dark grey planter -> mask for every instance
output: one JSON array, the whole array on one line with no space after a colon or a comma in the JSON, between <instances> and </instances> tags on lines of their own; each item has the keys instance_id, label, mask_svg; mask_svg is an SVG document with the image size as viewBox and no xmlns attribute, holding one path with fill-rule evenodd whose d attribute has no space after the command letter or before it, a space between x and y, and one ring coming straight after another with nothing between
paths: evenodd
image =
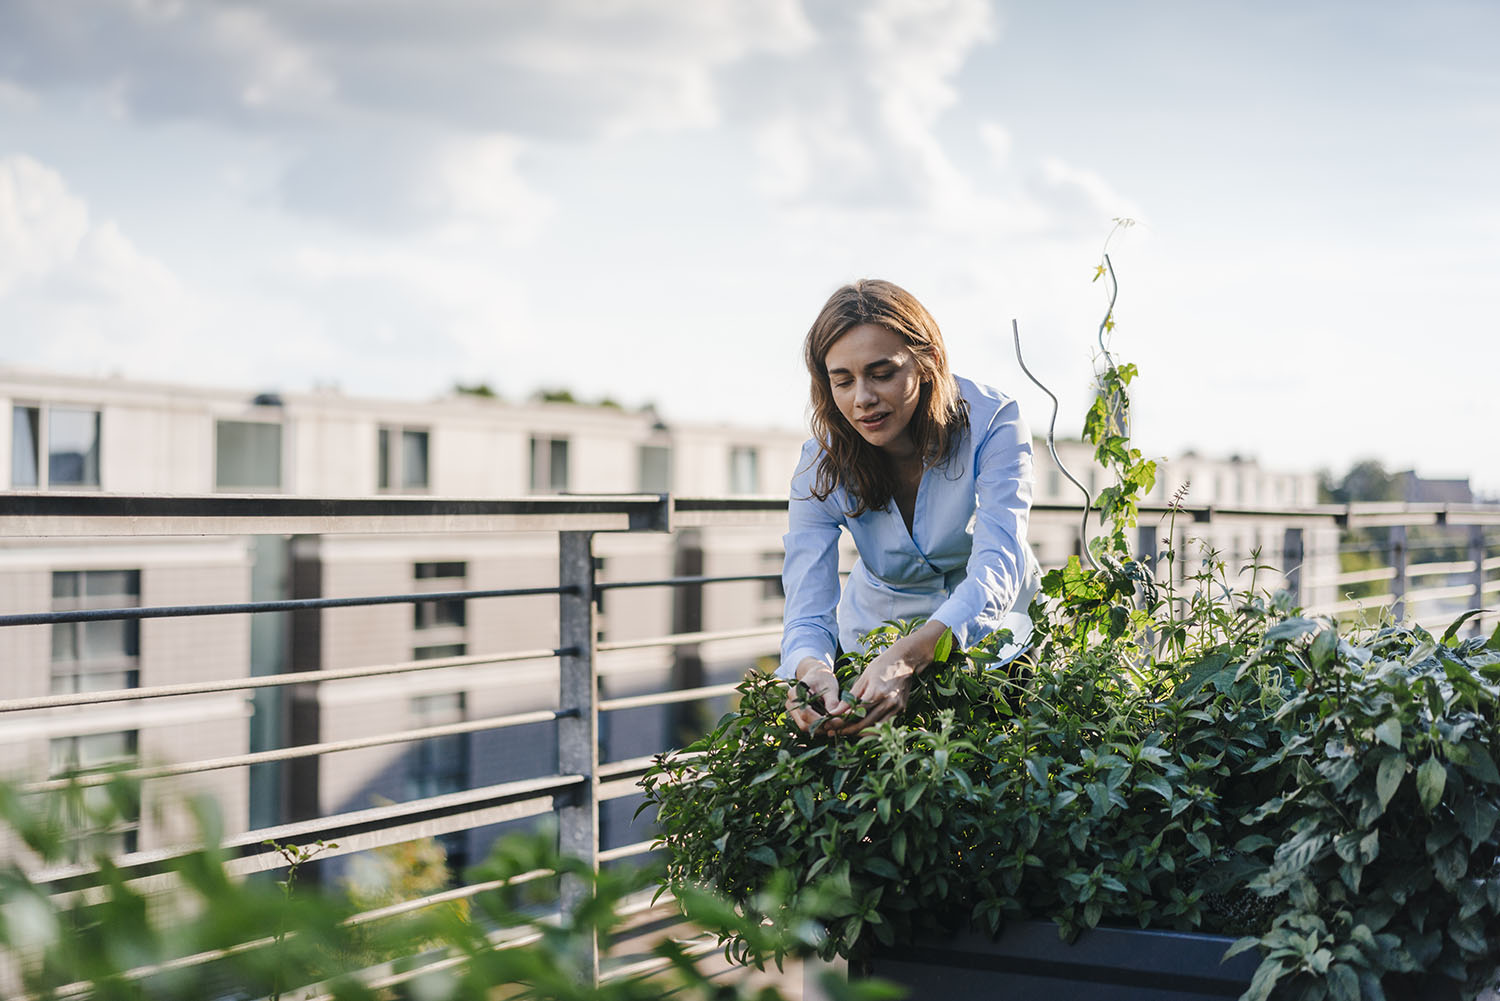
<instances>
[{"instance_id":1,"label":"dark grey planter","mask_svg":"<svg viewBox=\"0 0 1500 1001\"><path fill-rule=\"evenodd\" d=\"M1254 950L1221 960L1234 938L1154 930L1098 928L1082 933L1072 944L1060 941L1055 923L1039 921L1009 922L997 939L975 933L925 941L871 957L866 966L867 973L908 987L910 1001L960 1001L964 999L1048 999L1056 1001L1217 1001L1239 997L1247 987L1261 958Z\"/></svg>"}]
</instances>

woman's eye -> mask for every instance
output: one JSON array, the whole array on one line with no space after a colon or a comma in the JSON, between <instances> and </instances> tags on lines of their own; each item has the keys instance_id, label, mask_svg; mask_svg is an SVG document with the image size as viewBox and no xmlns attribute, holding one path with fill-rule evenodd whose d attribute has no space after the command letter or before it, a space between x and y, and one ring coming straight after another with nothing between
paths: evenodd
<instances>
[{"instance_id":1,"label":"woman's eye","mask_svg":"<svg viewBox=\"0 0 1500 1001\"><path fill-rule=\"evenodd\" d=\"M843 381L834 381L832 384L835 389L846 389L852 384L852 380L845 380Z\"/></svg>"}]
</instances>

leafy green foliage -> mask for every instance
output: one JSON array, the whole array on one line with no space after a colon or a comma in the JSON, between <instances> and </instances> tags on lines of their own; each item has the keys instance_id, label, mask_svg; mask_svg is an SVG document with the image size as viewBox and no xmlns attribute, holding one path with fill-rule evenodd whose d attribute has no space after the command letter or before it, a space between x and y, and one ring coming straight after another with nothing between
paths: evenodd
<instances>
[{"instance_id":1,"label":"leafy green foliage","mask_svg":"<svg viewBox=\"0 0 1500 1001\"><path fill-rule=\"evenodd\" d=\"M130 879L102 852L91 861L99 867L97 886L79 893L34 882L18 858L0 866L0 953L29 994L41 999L88 997L105 1001L195 1001L215 997L330 997L339 1001L371 1001L392 996L370 981L395 971L413 971L407 996L446 1001L487 1001L498 996L569 1001L654 1001L664 996L703 1001L782 1001L779 991L744 978L714 977L702 960L712 955L678 935L706 932L705 944L732 938L745 943L744 956L753 961L805 950L826 912L847 906L831 892L800 910L761 900L792 919L786 928L765 927L702 890L686 892L680 902L689 922L650 946L658 968L596 984L581 960L595 936L605 948L623 927L626 900L659 886L656 872L616 867L601 873L557 853L555 835L516 836L498 843L490 859L475 870L476 879L505 881L503 887L474 895L471 908L442 904L403 915L397 922L361 923L361 902L297 881L298 869L333 845L270 844L286 863L282 880L231 877L217 844L218 818L210 804L195 802L204 845L171 863L165 892L158 877L143 883ZM37 863L63 862L68 832L52 825L63 792L32 797L0 784L0 837L18 837ZM538 911L528 883L515 878L540 869L574 876L584 889L574 907L560 916ZM412 870L387 889L398 897L433 882L434 859L429 847L383 853L376 864L409 863ZM882 983L830 983L824 987L836 1001L881 1001L901 994ZM371 966L371 953L395 958L394 966ZM495 929L507 929L510 944L496 948Z\"/></svg>"},{"instance_id":2,"label":"leafy green foliage","mask_svg":"<svg viewBox=\"0 0 1500 1001\"><path fill-rule=\"evenodd\" d=\"M852 740L803 735L787 720L782 685L758 674L740 686L741 704L695 745L660 757L643 784L657 811L669 885L680 894L704 886L775 925L786 918L763 903L768 886L791 887L776 905L795 909L832 886L847 904L829 915L817 952L850 956L958 926L994 930L1010 917L1051 917L1064 937L1102 922L1240 935L1234 950L1256 949L1263 958L1244 1001L1280 998L1382 1001L1408 977L1441 978L1470 998L1500 967L1500 718L1500 629L1489 641L1455 639L1462 620L1440 638L1397 624L1354 631L1298 614L1287 595L1259 590L1260 560L1231 569L1210 549L1185 573L1188 554L1167 549L1162 573L1131 559L1127 530L1137 523L1139 497L1154 484L1155 466L1128 444L1129 386L1137 371L1107 355L1084 431L1113 482L1097 499L1107 530L1089 546L1100 566L1088 569L1076 558L1047 574L1031 612L1034 644L1025 658L997 671L992 646L954 652L915 682L908 712ZM886 639L916 624L891 622L866 639L874 648L839 665L840 680L855 677ZM1163 533L1174 538L1178 493ZM1100 334L1113 328L1112 306Z\"/></svg>"}]
</instances>

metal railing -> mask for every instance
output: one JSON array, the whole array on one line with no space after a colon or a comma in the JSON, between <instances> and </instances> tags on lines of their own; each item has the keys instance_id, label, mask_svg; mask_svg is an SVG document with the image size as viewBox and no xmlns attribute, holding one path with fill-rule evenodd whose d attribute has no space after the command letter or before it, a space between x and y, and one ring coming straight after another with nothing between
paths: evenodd
<instances>
[{"instance_id":1,"label":"metal railing","mask_svg":"<svg viewBox=\"0 0 1500 1001\"><path fill-rule=\"evenodd\" d=\"M0 504L0 537L14 546L76 540L262 535L321 536L459 536L543 532L557 535L557 585L201 604L0 614L0 628L48 627L73 623L289 612L316 613L338 608L556 596L557 646L90 692L22 695L0 701L0 744L11 721L35 715L186 697L332 685L374 677L417 678L427 672L542 661L556 662L556 706L381 733L137 767L134 776L145 782L281 762L308 762L333 754L543 723L555 725L555 772L402 802L292 820L231 834L223 843L232 873L246 874L283 867L286 860L265 842L337 842L325 858L547 814L556 815L562 850L595 866L647 852L650 839L604 848L600 838L600 805L636 794L650 755L600 761L600 715L719 698L733 693L734 683L706 683L661 692L601 697L601 658L626 651L765 639L767 653L774 649L779 623L719 629L690 628L661 635L609 641L598 637L600 597L614 591L648 588L690 589L779 578L771 572L718 575L697 572L645 579L596 580L595 535L602 533L670 533L680 529L775 528L779 540L787 501L773 498L676 498L642 495L473 500L408 497L329 499L289 497L131 497L91 494L8 494ZM1141 506L1140 553L1156 556L1164 520L1211 535L1216 524L1269 524L1282 534L1281 552L1265 555L1297 596L1332 595L1313 611L1340 613L1382 602L1399 608L1446 600L1482 606L1500 592L1500 547L1484 530L1500 524L1500 507L1471 505L1352 505L1289 509ZM1310 577L1311 541L1362 527L1385 529L1390 566ZM1468 558L1423 564L1410 559L1407 529L1463 528ZM122 877L167 886L166 864L194 847L157 845L118 858ZM94 867L79 862L33 873L58 893L90 892ZM1079 507L1039 503L1033 511L1033 525L1076 524ZM402 906L418 907L484 892L486 885L456 887ZM27 791L44 793L69 781L103 781L86 776L28 780ZM1382 594L1358 599L1342 597L1350 587L1390 582ZM582 888L563 881L563 906ZM1443 582L1419 589L1412 582L1427 577ZM598 976L598 953L587 960Z\"/></svg>"}]
</instances>

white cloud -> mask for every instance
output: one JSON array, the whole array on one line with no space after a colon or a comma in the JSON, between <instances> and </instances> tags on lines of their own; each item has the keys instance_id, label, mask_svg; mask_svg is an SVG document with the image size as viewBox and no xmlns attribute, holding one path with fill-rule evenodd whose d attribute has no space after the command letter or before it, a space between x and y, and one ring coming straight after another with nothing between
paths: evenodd
<instances>
[{"instance_id":1,"label":"white cloud","mask_svg":"<svg viewBox=\"0 0 1500 1001\"><path fill-rule=\"evenodd\" d=\"M1056 157L1046 157L1040 162L1040 184L1051 193L1060 207L1075 210L1090 220L1102 220L1123 217L1139 219L1143 214L1139 206L1114 189L1103 176L1095 172L1069 164Z\"/></svg>"},{"instance_id":2,"label":"white cloud","mask_svg":"<svg viewBox=\"0 0 1500 1001\"><path fill-rule=\"evenodd\" d=\"M67 370L155 372L212 371L213 347L195 334L203 329L205 312L200 302L163 262L142 251L112 220L95 220L87 203L72 191L60 173L32 158L14 155L0 158L0 303L6 360Z\"/></svg>"},{"instance_id":3,"label":"white cloud","mask_svg":"<svg viewBox=\"0 0 1500 1001\"><path fill-rule=\"evenodd\" d=\"M278 27L267 11L253 4L157 2L142 0L108 0L87 4L57 4L42 0L14 0L0 6L0 61L12 83L39 92L59 88L93 88L110 96L125 114L147 118L186 118L242 122L271 111L301 119L332 96L332 81L320 69L311 53Z\"/></svg>"},{"instance_id":4,"label":"white cloud","mask_svg":"<svg viewBox=\"0 0 1500 1001\"><path fill-rule=\"evenodd\" d=\"M112 222L93 222L87 205L70 191L61 175L31 157L15 155L0 158L0 298L20 290L111 303L134 297L169 295L177 291L176 281L162 264L141 253Z\"/></svg>"},{"instance_id":5,"label":"white cloud","mask_svg":"<svg viewBox=\"0 0 1500 1001\"><path fill-rule=\"evenodd\" d=\"M18 85L0 78L0 111L7 110L30 111L35 109L38 102L35 94Z\"/></svg>"},{"instance_id":6,"label":"white cloud","mask_svg":"<svg viewBox=\"0 0 1500 1001\"><path fill-rule=\"evenodd\" d=\"M21 156L8 156L0 160L0 296L24 283L37 281L73 257L89 227L87 206L69 193L61 177L32 158Z\"/></svg>"},{"instance_id":7,"label":"white cloud","mask_svg":"<svg viewBox=\"0 0 1500 1001\"><path fill-rule=\"evenodd\" d=\"M999 123L993 122L984 122L979 127L979 138L994 164L999 167L1006 166L1011 156L1013 145L1013 138L1009 130Z\"/></svg>"},{"instance_id":8,"label":"white cloud","mask_svg":"<svg viewBox=\"0 0 1500 1001\"><path fill-rule=\"evenodd\" d=\"M942 4L881 0L850 14L846 9L823 7L816 46L790 57L755 59L730 75L737 87L738 109L752 125L762 169L761 189L786 201L830 204L926 207L967 191L967 183L936 135L937 120L958 101L953 80L974 48L994 38L993 16L987 0L946 0Z\"/></svg>"}]
</instances>

